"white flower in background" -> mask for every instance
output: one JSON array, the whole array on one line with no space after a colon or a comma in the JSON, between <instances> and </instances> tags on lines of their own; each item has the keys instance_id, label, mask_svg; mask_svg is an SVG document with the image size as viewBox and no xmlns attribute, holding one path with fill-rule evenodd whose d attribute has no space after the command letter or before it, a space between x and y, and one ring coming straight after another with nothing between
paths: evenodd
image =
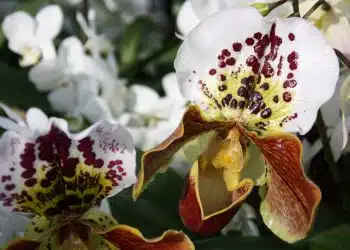
<instances>
[{"instance_id":1,"label":"white flower in background","mask_svg":"<svg viewBox=\"0 0 350 250\"><path fill-rule=\"evenodd\" d=\"M30 70L29 77L39 91L49 91L48 99L54 110L76 116L82 115L92 122L104 119L112 120L112 116L107 103L106 99L110 98L111 90L121 85L116 81L115 77L108 72L103 66L93 60L93 58L85 54L83 45L80 40L75 37L69 37L62 42L59 48L57 58L50 60L44 60Z\"/></svg>"},{"instance_id":2,"label":"white flower in background","mask_svg":"<svg viewBox=\"0 0 350 250\"><path fill-rule=\"evenodd\" d=\"M269 3L276 2L276 0L219 0L186 0L182 6L178 14L177 19L177 26L179 31L181 35L186 35L196 26L197 26L202 19L222 10L228 9L229 8L246 6L250 5L254 3ZM270 12L269 16L274 17L278 16L282 17L286 16L292 12L292 8L290 3L285 3L277 8Z\"/></svg>"},{"instance_id":3,"label":"white flower in background","mask_svg":"<svg viewBox=\"0 0 350 250\"><path fill-rule=\"evenodd\" d=\"M175 73L171 73L163 77L162 81L162 85L166 94L165 97L161 97L153 89L143 85L134 85L130 87L127 100L127 108L128 112L123 114L119 119L119 122L133 135L134 143L140 149L145 150L155 146L164 140L178 125L179 120L181 119L185 109L186 100L182 96L178 88L176 77Z\"/></svg>"},{"instance_id":4,"label":"white flower in background","mask_svg":"<svg viewBox=\"0 0 350 250\"><path fill-rule=\"evenodd\" d=\"M108 10L112 12L120 12L121 17L126 23L133 21L135 17L143 15L146 15L150 10L152 5L152 1L148 0L104 0L104 2Z\"/></svg>"},{"instance_id":5,"label":"white flower in background","mask_svg":"<svg viewBox=\"0 0 350 250\"><path fill-rule=\"evenodd\" d=\"M41 57L46 60L49 60L55 58L56 51L52 40L58 35L62 27L63 21L63 14L59 6L55 5L50 5L40 10L34 18L26 12L22 11L18 11L6 16L2 24L2 29L6 38L9 40L9 48L14 52L22 56L19 62L21 66L29 66L37 63Z\"/></svg>"},{"instance_id":6,"label":"white flower in background","mask_svg":"<svg viewBox=\"0 0 350 250\"><path fill-rule=\"evenodd\" d=\"M350 32L350 24L349 20L350 16L350 1L346 0L327 0L327 2L330 6L330 9L320 7L315 11L311 15L308 19L314 23L325 35L332 46L340 51L350 59L350 48L349 44ZM300 14L303 15L318 1L316 0L307 0L300 3Z\"/></svg>"},{"instance_id":7,"label":"white flower in background","mask_svg":"<svg viewBox=\"0 0 350 250\"><path fill-rule=\"evenodd\" d=\"M350 84L350 76L349 71L345 71L341 76L338 82L336 90L334 94L330 100L321 107L321 111L325 124L327 128L327 132L330 138L330 144L333 155L335 161L338 161L342 154L350 152L350 148L346 147L348 144L348 139L349 135L348 132L350 129L350 116L349 112L350 108L349 104ZM303 159L304 165L308 168L313 158L318 152L322 150L323 146L321 139L318 139L314 142L312 144L305 139L303 142Z\"/></svg>"},{"instance_id":8,"label":"white flower in background","mask_svg":"<svg viewBox=\"0 0 350 250\"><path fill-rule=\"evenodd\" d=\"M226 235L231 231L240 231L243 237L244 236L258 236L260 235L259 230L256 224L256 220L257 216L256 212L253 207L246 203L244 203L237 213L235 215L231 221L221 230L222 234Z\"/></svg>"},{"instance_id":9,"label":"white flower in background","mask_svg":"<svg viewBox=\"0 0 350 250\"><path fill-rule=\"evenodd\" d=\"M85 48L90 51L93 59L97 62L104 65L109 69L111 73L117 76L118 72L117 71L117 66L116 59L114 53L114 48L111 41L104 35L97 34L96 19L96 13L94 9L89 9L87 17L87 21L84 17L82 13L78 12L76 16L77 21L79 24L82 30L88 39L85 44Z\"/></svg>"}]
</instances>

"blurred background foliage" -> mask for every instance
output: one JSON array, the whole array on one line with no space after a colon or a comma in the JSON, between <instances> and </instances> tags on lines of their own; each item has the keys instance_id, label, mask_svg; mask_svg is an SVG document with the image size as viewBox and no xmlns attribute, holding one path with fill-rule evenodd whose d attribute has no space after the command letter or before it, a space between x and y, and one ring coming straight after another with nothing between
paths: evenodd
<instances>
[{"instance_id":1,"label":"blurred background foliage","mask_svg":"<svg viewBox=\"0 0 350 250\"><path fill-rule=\"evenodd\" d=\"M198 250L240 249L248 250L253 249L300 249L321 250L350 249L350 155L343 155L336 166L339 177L335 177L324 159L324 151L320 151L312 161L308 174L315 183L321 188L323 197L318 211L313 229L308 238L292 245L281 241L270 232L258 216L257 222L261 235L260 237L245 237L233 233L226 236L217 236L210 238L205 238L194 234L185 229L178 215L177 208L183 185L183 178L171 170L164 174L159 174L139 199L135 203L131 197L131 190L126 190L116 197L109 200L114 215L120 223L124 223L136 227L147 236L156 236L170 228L185 231L195 243ZM148 85L162 94L161 79L165 74L173 71L173 63L181 40L175 36L176 28L176 15L182 0L153 0L151 14L138 17L127 25L119 25L119 19L112 14L104 16L98 28L103 27L102 33L112 33L119 70L119 75L126 80L129 85L135 83ZM18 64L18 56L9 50L4 36L0 33L0 73L1 79L0 100L9 105L24 110L34 106L41 108L49 115L59 115L52 111L46 99L46 94L38 92L28 78L28 69L20 68ZM39 8L46 4L53 3L61 3L65 1L32 0L0 0L0 18L3 19L5 15L19 9L35 14ZM58 44L66 35L80 34L80 38L85 39L79 30L75 18L75 9L66 5L62 5L66 18L64 30L57 39ZM253 193L247 201L258 211L260 198L255 189ZM311 142L320 137L315 126L306 136ZM99 7L104 9L102 0ZM85 6L77 6L83 11Z\"/></svg>"}]
</instances>

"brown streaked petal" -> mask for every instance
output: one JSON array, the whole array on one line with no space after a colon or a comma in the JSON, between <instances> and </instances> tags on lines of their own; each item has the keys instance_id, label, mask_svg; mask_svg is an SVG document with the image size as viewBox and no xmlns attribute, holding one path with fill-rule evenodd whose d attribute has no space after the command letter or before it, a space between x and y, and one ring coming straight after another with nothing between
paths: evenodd
<instances>
[{"instance_id":1,"label":"brown streaked petal","mask_svg":"<svg viewBox=\"0 0 350 250\"><path fill-rule=\"evenodd\" d=\"M159 145L153 149L148 151L143 154L141 167L138 175L137 182L134 186L133 191L133 198L135 199L139 196L143 189L151 179L159 170L167 168L167 165L170 161L173 155L188 142L200 135L212 131L217 130L217 131L226 129L234 125L231 123L216 121L209 121L205 120L198 106L190 106L184 115L181 122L175 131L165 140Z\"/></svg>"},{"instance_id":2,"label":"brown streaked petal","mask_svg":"<svg viewBox=\"0 0 350 250\"><path fill-rule=\"evenodd\" d=\"M136 229L126 225L118 225L116 228L106 233L101 235L107 242L121 250L161 250L165 249L170 250L191 250L195 249L193 244L189 238L181 231L177 231L169 230L163 233L163 235L157 238L149 239L144 238L140 231Z\"/></svg>"},{"instance_id":3,"label":"brown streaked petal","mask_svg":"<svg viewBox=\"0 0 350 250\"><path fill-rule=\"evenodd\" d=\"M9 244L5 250L35 250L39 249L41 243L34 241L29 240L24 238L20 238L18 239L13 241L9 243Z\"/></svg>"},{"instance_id":4,"label":"brown streaked petal","mask_svg":"<svg viewBox=\"0 0 350 250\"><path fill-rule=\"evenodd\" d=\"M321 193L318 187L314 184L306 177L301 165L302 146L299 140L296 136L285 133L278 133L265 137L257 137L254 133L245 132L250 138L260 149L266 162L267 170L267 190L266 195L261 204L260 211L265 223L270 229L274 233L283 240L291 243L301 239L305 238L312 225L314 219L315 211L321 199Z\"/></svg>"},{"instance_id":5,"label":"brown streaked petal","mask_svg":"<svg viewBox=\"0 0 350 250\"><path fill-rule=\"evenodd\" d=\"M249 194L253 187L253 182L249 179L242 180L233 191L228 192L223 177L223 169L217 169L212 167L208 167L203 171L201 167L199 170L198 162L195 162L192 168L186 184L184 195L179 204L179 212L183 222L191 231L207 235L211 235L219 232L231 219L238 210L241 204Z\"/></svg>"}]
</instances>

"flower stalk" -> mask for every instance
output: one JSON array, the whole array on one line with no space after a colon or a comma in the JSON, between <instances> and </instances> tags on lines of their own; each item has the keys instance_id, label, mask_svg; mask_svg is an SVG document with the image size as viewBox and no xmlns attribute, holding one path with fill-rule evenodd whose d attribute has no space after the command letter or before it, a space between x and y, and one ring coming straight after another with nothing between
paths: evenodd
<instances>
[{"instance_id":1,"label":"flower stalk","mask_svg":"<svg viewBox=\"0 0 350 250\"><path fill-rule=\"evenodd\" d=\"M326 1L324 0L320 0L316 2L311 8L303 17L304 19L308 19L312 14L315 11L321 6L326 10L330 10L332 8L330 4Z\"/></svg>"},{"instance_id":2,"label":"flower stalk","mask_svg":"<svg viewBox=\"0 0 350 250\"><path fill-rule=\"evenodd\" d=\"M323 151L325 161L326 161L330 171L332 174L334 179L338 184L340 180L340 175L338 169L338 167L335 161L329 142L329 138L327 134L327 129L324 120L320 111L319 111L317 116L316 125L319 134L323 144L324 152Z\"/></svg>"}]
</instances>

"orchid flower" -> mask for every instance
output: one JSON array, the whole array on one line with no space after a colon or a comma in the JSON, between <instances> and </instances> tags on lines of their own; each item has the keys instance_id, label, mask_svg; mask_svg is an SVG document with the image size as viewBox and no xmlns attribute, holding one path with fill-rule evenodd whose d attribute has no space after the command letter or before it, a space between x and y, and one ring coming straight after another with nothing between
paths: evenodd
<instances>
[{"instance_id":1,"label":"orchid flower","mask_svg":"<svg viewBox=\"0 0 350 250\"><path fill-rule=\"evenodd\" d=\"M144 150L150 149L158 144L170 135L173 130L177 127L178 121L182 116L185 110L186 101L179 90L175 73L170 73L162 78L162 85L165 92L165 97L160 97L156 91L144 85L135 84L130 87L126 101L126 108L129 112L125 113L119 118L119 122L128 129L132 135L136 146L141 149Z\"/></svg>"},{"instance_id":2,"label":"orchid flower","mask_svg":"<svg viewBox=\"0 0 350 250\"><path fill-rule=\"evenodd\" d=\"M102 121L77 134L69 133L67 124L64 120L56 118L47 118L39 109L31 108L27 113L27 124L22 125L2 119L2 123L7 127L12 124L12 129L5 132L0 140L1 175L2 181L0 185L0 210L8 212L19 211L36 215L28 226L24 236L10 243L7 249L129 249L194 249L193 244L182 232L168 230L161 237L153 239L145 239L138 230L129 226L120 224L111 216L95 208L103 199L113 196L134 183L136 179L134 171L136 167L135 152L130 134L120 125Z\"/></svg>"},{"instance_id":3,"label":"orchid flower","mask_svg":"<svg viewBox=\"0 0 350 250\"><path fill-rule=\"evenodd\" d=\"M38 12L34 19L31 15L23 11L17 11L5 17L5 18L2 24L2 29L6 38L9 40L9 48L14 52L22 56L19 62L22 67L29 66L38 63L41 57L46 60L50 60L55 58L56 53L53 40L61 30L63 22L63 13L58 5L49 5Z\"/></svg>"},{"instance_id":4,"label":"orchid flower","mask_svg":"<svg viewBox=\"0 0 350 250\"><path fill-rule=\"evenodd\" d=\"M117 75L116 61L114 53L114 49L112 45L111 41L109 41L105 35L97 35L96 18L96 12L92 9L90 9L87 16L88 20L85 19L81 12L77 12L76 18L81 28L85 34L88 38L87 42L86 42L85 46L91 53L93 59L99 63L104 64L110 70L112 74Z\"/></svg>"},{"instance_id":5,"label":"orchid flower","mask_svg":"<svg viewBox=\"0 0 350 250\"><path fill-rule=\"evenodd\" d=\"M234 0L236 1L228 0L186 0L181 7L177 17L177 26L181 35L187 35L195 26L199 24L202 19L222 10L229 8L238 7L243 7L257 3L268 3L277 2L274 0ZM276 17L285 17L292 12L292 5L288 2L284 4L273 10L269 14L269 16Z\"/></svg>"},{"instance_id":6,"label":"orchid flower","mask_svg":"<svg viewBox=\"0 0 350 250\"><path fill-rule=\"evenodd\" d=\"M69 37L62 42L59 48L57 58L50 60L44 60L30 70L29 77L39 91L51 91L47 97L54 110L76 116L83 115L93 122L103 119L111 120L113 117L109 109L107 101L97 93L100 91L109 98L111 92L105 89L116 88L120 85L109 71L85 54L83 45L79 39L75 37Z\"/></svg>"},{"instance_id":7,"label":"orchid flower","mask_svg":"<svg viewBox=\"0 0 350 250\"><path fill-rule=\"evenodd\" d=\"M182 93L192 103L184 115L177 129L157 147L144 153L137 183L134 185L133 196L137 198L142 190L157 172L165 169L175 152L184 147L193 165L190 171L183 197L180 202L179 210L183 223L193 231L205 234L215 234L226 225L252 190L254 185L261 186L262 201L260 211L264 222L269 229L284 241L293 242L304 238L311 227L321 196L320 189L306 177L301 166L301 143L297 137L286 132L297 132L304 134L313 126L318 108L332 96L338 78L339 68L337 57L320 31L310 23L300 18L274 19L263 18L256 9L248 7L222 11L202 20L185 38L179 49L175 62L175 68ZM202 138L202 142L195 143Z\"/></svg>"},{"instance_id":8,"label":"orchid flower","mask_svg":"<svg viewBox=\"0 0 350 250\"><path fill-rule=\"evenodd\" d=\"M330 0L326 2L329 4L329 7L323 8L319 7L316 11L314 11L308 19L314 23L325 35L332 46L337 49L350 59L350 47L348 46L348 42L350 35L350 2L346 0ZM303 15L318 1L316 0L307 0L300 3L300 14Z\"/></svg>"}]
</instances>

